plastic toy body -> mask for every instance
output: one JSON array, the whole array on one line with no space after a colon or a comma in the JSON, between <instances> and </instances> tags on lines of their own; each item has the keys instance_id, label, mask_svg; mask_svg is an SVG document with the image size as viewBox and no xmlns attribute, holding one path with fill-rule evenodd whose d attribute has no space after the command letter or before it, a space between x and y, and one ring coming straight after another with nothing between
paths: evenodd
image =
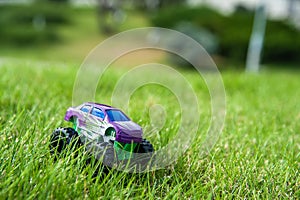
<instances>
[{"instance_id":1,"label":"plastic toy body","mask_svg":"<svg viewBox=\"0 0 300 200\"><path fill-rule=\"evenodd\" d=\"M73 123L73 128L57 128L52 134L50 140L51 141L50 145L51 153L59 153L63 151L67 145L71 145L74 140L76 145L85 144L86 150L96 155L97 158L104 155L103 161L104 165L111 166L117 162L114 160L120 161L132 159L132 153L147 153L150 161L152 153L155 150L150 142L143 138L143 132L141 127L137 124L131 121L129 117L124 114L121 110L107 105L89 102L87 102L75 107L70 107L67 111L64 118L65 120Z\"/></svg>"},{"instance_id":2,"label":"plastic toy body","mask_svg":"<svg viewBox=\"0 0 300 200\"><path fill-rule=\"evenodd\" d=\"M72 107L68 109L65 116L64 120L73 122L75 130L81 133L87 133L86 136L90 139L94 139L101 140L102 136L103 141L107 142L112 141L117 141L123 143L138 143L142 142L142 128L137 124L131 121L123 112L116 108L109 106L101 104L93 103L86 103L74 108Z\"/></svg>"}]
</instances>

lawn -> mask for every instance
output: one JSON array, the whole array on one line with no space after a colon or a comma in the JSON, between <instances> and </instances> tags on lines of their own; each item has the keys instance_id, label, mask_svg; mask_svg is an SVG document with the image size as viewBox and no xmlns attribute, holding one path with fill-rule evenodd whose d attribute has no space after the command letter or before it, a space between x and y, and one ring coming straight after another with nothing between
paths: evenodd
<instances>
[{"instance_id":1,"label":"lawn","mask_svg":"<svg viewBox=\"0 0 300 200\"><path fill-rule=\"evenodd\" d=\"M182 157L165 169L141 174L132 174L111 170L106 174L100 173L94 177L95 165L84 165L87 155L83 151L74 159L71 152L66 152L67 156L55 161L48 151L48 140L51 133L57 126L69 126L63 119L66 110L72 103L72 91L78 65L73 63L41 62L25 59L16 60L5 59L0 62L0 148L0 199L81 199L85 198L118 199L205 199L243 199L248 198L261 199L300 198L300 107L299 72L265 71L257 75L225 70L222 74L227 95L226 120L223 132L213 149L209 153L199 156L201 148L197 138ZM146 135L157 149L166 144L178 127L178 104L166 89L156 86L147 86L136 91L130 102L129 116L145 128L151 124L147 109L154 103L165 105L168 116L162 129L154 134ZM200 100L201 119L198 131L199 138L207 129L210 121L210 99L203 82L197 82L198 76L190 71L180 71L190 81ZM125 69L111 68L108 77L97 91L96 100L105 103L110 103L111 90Z\"/></svg>"}]
</instances>

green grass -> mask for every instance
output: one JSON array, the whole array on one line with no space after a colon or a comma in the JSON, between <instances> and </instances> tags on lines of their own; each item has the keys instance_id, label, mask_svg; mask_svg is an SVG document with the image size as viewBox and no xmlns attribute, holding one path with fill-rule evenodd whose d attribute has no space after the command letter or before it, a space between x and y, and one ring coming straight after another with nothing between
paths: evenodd
<instances>
[{"instance_id":1,"label":"green grass","mask_svg":"<svg viewBox=\"0 0 300 200\"><path fill-rule=\"evenodd\" d=\"M55 127L69 125L62 120L66 110L71 104L73 85L78 66L71 63L45 63L22 60L3 60L0 66L0 152L0 199L96 199L180 199L184 198L199 199L242 199L249 198L260 199L264 198L271 199L298 199L300 195L300 178L299 174L300 164L300 107L299 72L272 72L266 71L259 75L248 75L243 73L228 71L223 73L227 97L227 111L226 122L223 133L210 153L200 157L198 153L201 148L195 141L186 153L166 169L142 174L129 174L112 170L107 175L92 177L95 167L91 165L83 166L86 156L83 151L78 158L72 158L70 151L66 157L54 162L49 153L48 144L49 136ZM131 99L129 115L144 127L150 126L147 108L155 103L160 103L165 105L169 116L162 130L148 137L154 144L156 148L164 145L178 127L177 104L167 90L153 86L138 90ZM181 72L190 80L200 99L201 119L198 134L202 135L209 125L210 106L210 100L203 82L198 82L196 75L191 72ZM111 90L123 70L111 69L109 76L105 78L105 85L98 89L96 100L109 104Z\"/></svg>"}]
</instances>

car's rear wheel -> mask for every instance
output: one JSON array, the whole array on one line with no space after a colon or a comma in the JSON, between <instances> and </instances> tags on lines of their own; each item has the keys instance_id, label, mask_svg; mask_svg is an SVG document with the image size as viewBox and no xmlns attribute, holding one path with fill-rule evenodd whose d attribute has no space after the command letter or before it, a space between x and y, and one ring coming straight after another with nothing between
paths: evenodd
<instances>
[{"instance_id":1,"label":"car's rear wheel","mask_svg":"<svg viewBox=\"0 0 300 200\"><path fill-rule=\"evenodd\" d=\"M52 134L50 138L50 146L49 144L50 149L50 153L53 154L60 154L66 147L67 138L66 136L66 132L63 127L62 129L61 127L56 129L55 129Z\"/></svg>"},{"instance_id":2,"label":"car's rear wheel","mask_svg":"<svg viewBox=\"0 0 300 200\"><path fill-rule=\"evenodd\" d=\"M50 138L50 146L49 144L51 154L59 154L68 146L66 145L70 145L70 149L71 147L72 149L77 147L82 144L81 143L79 136L78 138L78 133L72 128L63 128L61 127L54 130Z\"/></svg>"}]
</instances>

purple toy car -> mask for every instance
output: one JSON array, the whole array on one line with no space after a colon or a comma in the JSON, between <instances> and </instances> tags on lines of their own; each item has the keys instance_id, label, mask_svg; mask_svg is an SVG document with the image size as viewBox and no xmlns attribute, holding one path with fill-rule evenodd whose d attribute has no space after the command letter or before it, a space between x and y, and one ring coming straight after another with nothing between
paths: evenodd
<instances>
[{"instance_id":1,"label":"purple toy car","mask_svg":"<svg viewBox=\"0 0 300 200\"><path fill-rule=\"evenodd\" d=\"M59 153L69 144L73 141L76 141L76 145L85 144L87 150L94 153L97 151L103 151L104 147L106 150L106 160L112 160L105 163L105 157L104 160L104 164L110 166L116 160L127 160L131 158L132 153L151 153L155 151L151 143L143 138L143 132L141 127L137 124L131 121L129 117L124 114L121 110L107 105L89 102L87 102L75 107L71 107L68 109L64 118L65 120L73 123L73 128L57 128L52 134L50 141L50 145L51 153Z\"/></svg>"}]
</instances>

